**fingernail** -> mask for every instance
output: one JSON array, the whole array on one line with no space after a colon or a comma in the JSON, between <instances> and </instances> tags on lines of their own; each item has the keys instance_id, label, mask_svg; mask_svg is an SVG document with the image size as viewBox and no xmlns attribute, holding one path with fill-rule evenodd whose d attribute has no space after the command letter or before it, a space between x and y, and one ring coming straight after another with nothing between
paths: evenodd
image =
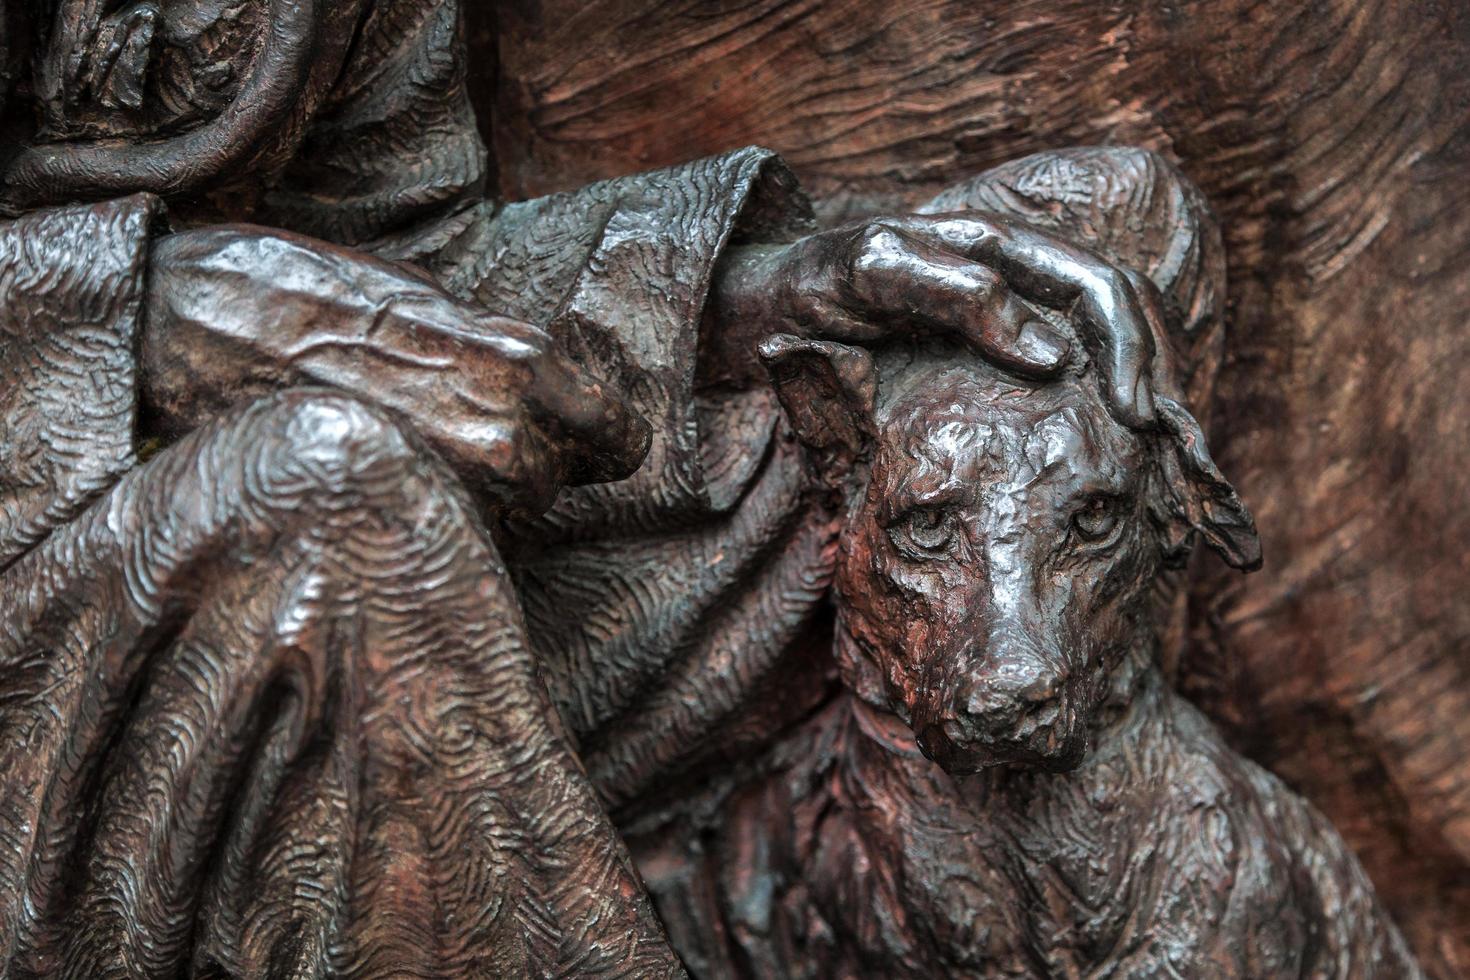
<instances>
[{"instance_id":1,"label":"fingernail","mask_svg":"<svg viewBox=\"0 0 1470 980\"><path fill-rule=\"evenodd\" d=\"M1017 333L1017 353L1030 362L1047 370L1056 370L1064 363L1070 351L1070 344L1066 337L1048 324L1038 320L1030 320L1023 324Z\"/></svg>"}]
</instances>

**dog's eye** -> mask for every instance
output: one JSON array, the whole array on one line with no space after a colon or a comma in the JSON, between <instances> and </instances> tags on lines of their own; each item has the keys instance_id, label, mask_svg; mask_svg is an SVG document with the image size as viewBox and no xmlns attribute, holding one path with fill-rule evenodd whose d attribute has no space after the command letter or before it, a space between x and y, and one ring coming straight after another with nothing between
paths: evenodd
<instances>
[{"instance_id":1,"label":"dog's eye","mask_svg":"<svg viewBox=\"0 0 1470 980\"><path fill-rule=\"evenodd\" d=\"M1120 506L1117 498L1109 497L1094 497L1073 515L1072 524L1077 535L1084 541L1095 542L1106 539L1118 527L1120 516Z\"/></svg>"},{"instance_id":2,"label":"dog's eye","mask_svg":"<svg viewBox=\"0 0 1470 980\"><path fill-rule=\"evenodd\" d=\"M956 531L956 520L952 509L937 508L917 508L908 512L901 520L889 528L890 537L901 550L916 551L926 555L932 555L944 552L953 539Z\"/></svg>"}]
</instances>

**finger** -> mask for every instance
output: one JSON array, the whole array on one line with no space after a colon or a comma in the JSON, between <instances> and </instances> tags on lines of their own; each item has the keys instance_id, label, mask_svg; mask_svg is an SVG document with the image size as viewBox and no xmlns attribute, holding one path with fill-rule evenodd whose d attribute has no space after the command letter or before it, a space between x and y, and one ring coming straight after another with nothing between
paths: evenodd
<instances>
[{"instance_id":1,"label":"finger","mask_svg":"<svg viewBox=\"0 0 1470 980\"><path fill-rule=\"evenodd\" d=\"M1070 348L1066 339L1012 293L996 271L893 230L881 230L867 235L854 262L849 287L859 303L874 314L909 316L923 326L958 334L991 361L1022 376L1037 378L1053 376L1065 363Z\"/></svg>"},{"instance_id":2,"label":"finger","mask_svg":"<svg viewBox=\"0 0 1470 980\"><path fill-rule=\"evenodd\" d=\"M475 345L493 349L497 357L486 364L485 377L475 373L472 385L495 393L495 402L508 390L525 403L530 421L538 427L552 449L563 482L577 484L624 479L640 466L651 440L651 427L631 408L625 395L614 386L592 376L560 352L549 334L535 325L496 316L485 316L484 328L475 330ZM460 393L468 400L481 397L471 390Z\"/></svg>"},{"instance_id":3,"label":"finger","mask_svg":"<svg viewBox=\"0 0 1470 980\"><path fill-rule=\"evenodd\" d=\"M461 418L440 426L439 433L458 447L471 447L475 458L460 470L502 514L537 516L551 506L561 485L559 455L535 423L522 411L514 411L509 415L486 418Z\"/></svg>"},{"instance_id":4,"label":"finger","mask_svg":"<svg viewBox=\"0 0 1470 980\"><path fill-rule=\"evenodd\" d=\"M983 263L1000 273L1011 288L1027 299L1062 310L1073 304L1084 330L1084 338L1104 371L1111 407L1121 422L1137 428L1151 427L1155 417L1149 371L1154 351L1153 334L1131 283L1121 271L1096 253L1016 221L985 215L968 213L936 216L916 216L905 219L904 230L923 237L934 245Z\"/></svg>"},{"instance_id":5,"label":"finger","mask_svg":"<svg viewBox=\"0 0 1470 980\"><path fill-rule=\"evenodd\" d=\"M1173 367L1175 361L1170 352L1170 335L1168 331L1164 312L1163 297L1155 283L1148 277L1128 267L1120 267L1132 286L1149 327L1149 333L1155 341L1153 358L1148 372L1151 389L1155 395L1164 395L1176 401L1184 401Z\"/></svg>"}]
</instances>

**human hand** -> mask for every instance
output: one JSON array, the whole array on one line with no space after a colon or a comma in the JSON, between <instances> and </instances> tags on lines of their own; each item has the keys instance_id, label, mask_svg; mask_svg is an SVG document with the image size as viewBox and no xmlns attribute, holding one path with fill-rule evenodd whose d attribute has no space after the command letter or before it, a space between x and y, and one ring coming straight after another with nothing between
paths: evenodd
<instances>
[{"instance_id":1,"label":"human hand","mask_svg":"<svg viewBox=\"0 0 1470 980\"><path fill-rule=\"evenodd\" d=\"M449 295L423 272L301 236L244 227L223 227L170 235L157 242L151 257L143 349L144 399L170 430L189 429L232 404L286 386L324 383L399 412L471 485L508 510L533 514L549 506L561 486L623 478L639 466L649 443L650 427L628 407L623 394L561 355L546 332L534 325L489 313Z\"/></svg>"},{"instance_id":2,"label":"human hand","mask_svg":"<svg viewBox=\"0 0 1470 980\"><path fill-rule=\"evenodd\" d=\"M725 263L715 292L714 315L742 343L780 332L866 345L906 334L929 332L956 335L993 363L1024 377L1043 378L1056 374L1068 360L1067 338L1042 319L1023 300L1074 314L1083 338L1105 375L1110 404L1118 420L1139 428L1154 422L1153 383L1150 373L1154 352L1152 320L1157 314L1145 283L1092 251L1022 223L978 212L875 218L803 238L789 245L743 248Z\"/></svg>"}]
</instances>

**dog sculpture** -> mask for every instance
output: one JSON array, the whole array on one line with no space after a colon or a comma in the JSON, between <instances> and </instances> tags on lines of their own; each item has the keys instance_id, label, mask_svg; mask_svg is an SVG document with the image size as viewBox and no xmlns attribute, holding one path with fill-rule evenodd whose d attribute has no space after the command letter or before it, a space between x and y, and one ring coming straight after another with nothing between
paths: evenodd
<instances>
[{"instance_id":1,"label":"dog sculpture","mask_svg":"<svg viewBox=\"0 0 1470 980\"><path fill-rule=\"evenodd\" d=\"M867 352L834 344L777 337L762 350L795 431L827 469L848 506L838 559L836 653L847 694L790 741L767 779L730 797L728 819L707 849L730 960L712 975L851 977L1417 977L1419 972L1355 859L1325 819L1271 775L1229 749L1209 722L1169 687L1157 665L1152 608L1158 571L1183 559L1194 534L1239 568L1260 562L1251 517L1209 457L1197 422L1163 384L1155 430L1135 431L1108 414L1094 370L1082 363L1059 380L1027 383L969 356L939 349L882 354L880 372Z\"/></svg>"}]
</instances>

